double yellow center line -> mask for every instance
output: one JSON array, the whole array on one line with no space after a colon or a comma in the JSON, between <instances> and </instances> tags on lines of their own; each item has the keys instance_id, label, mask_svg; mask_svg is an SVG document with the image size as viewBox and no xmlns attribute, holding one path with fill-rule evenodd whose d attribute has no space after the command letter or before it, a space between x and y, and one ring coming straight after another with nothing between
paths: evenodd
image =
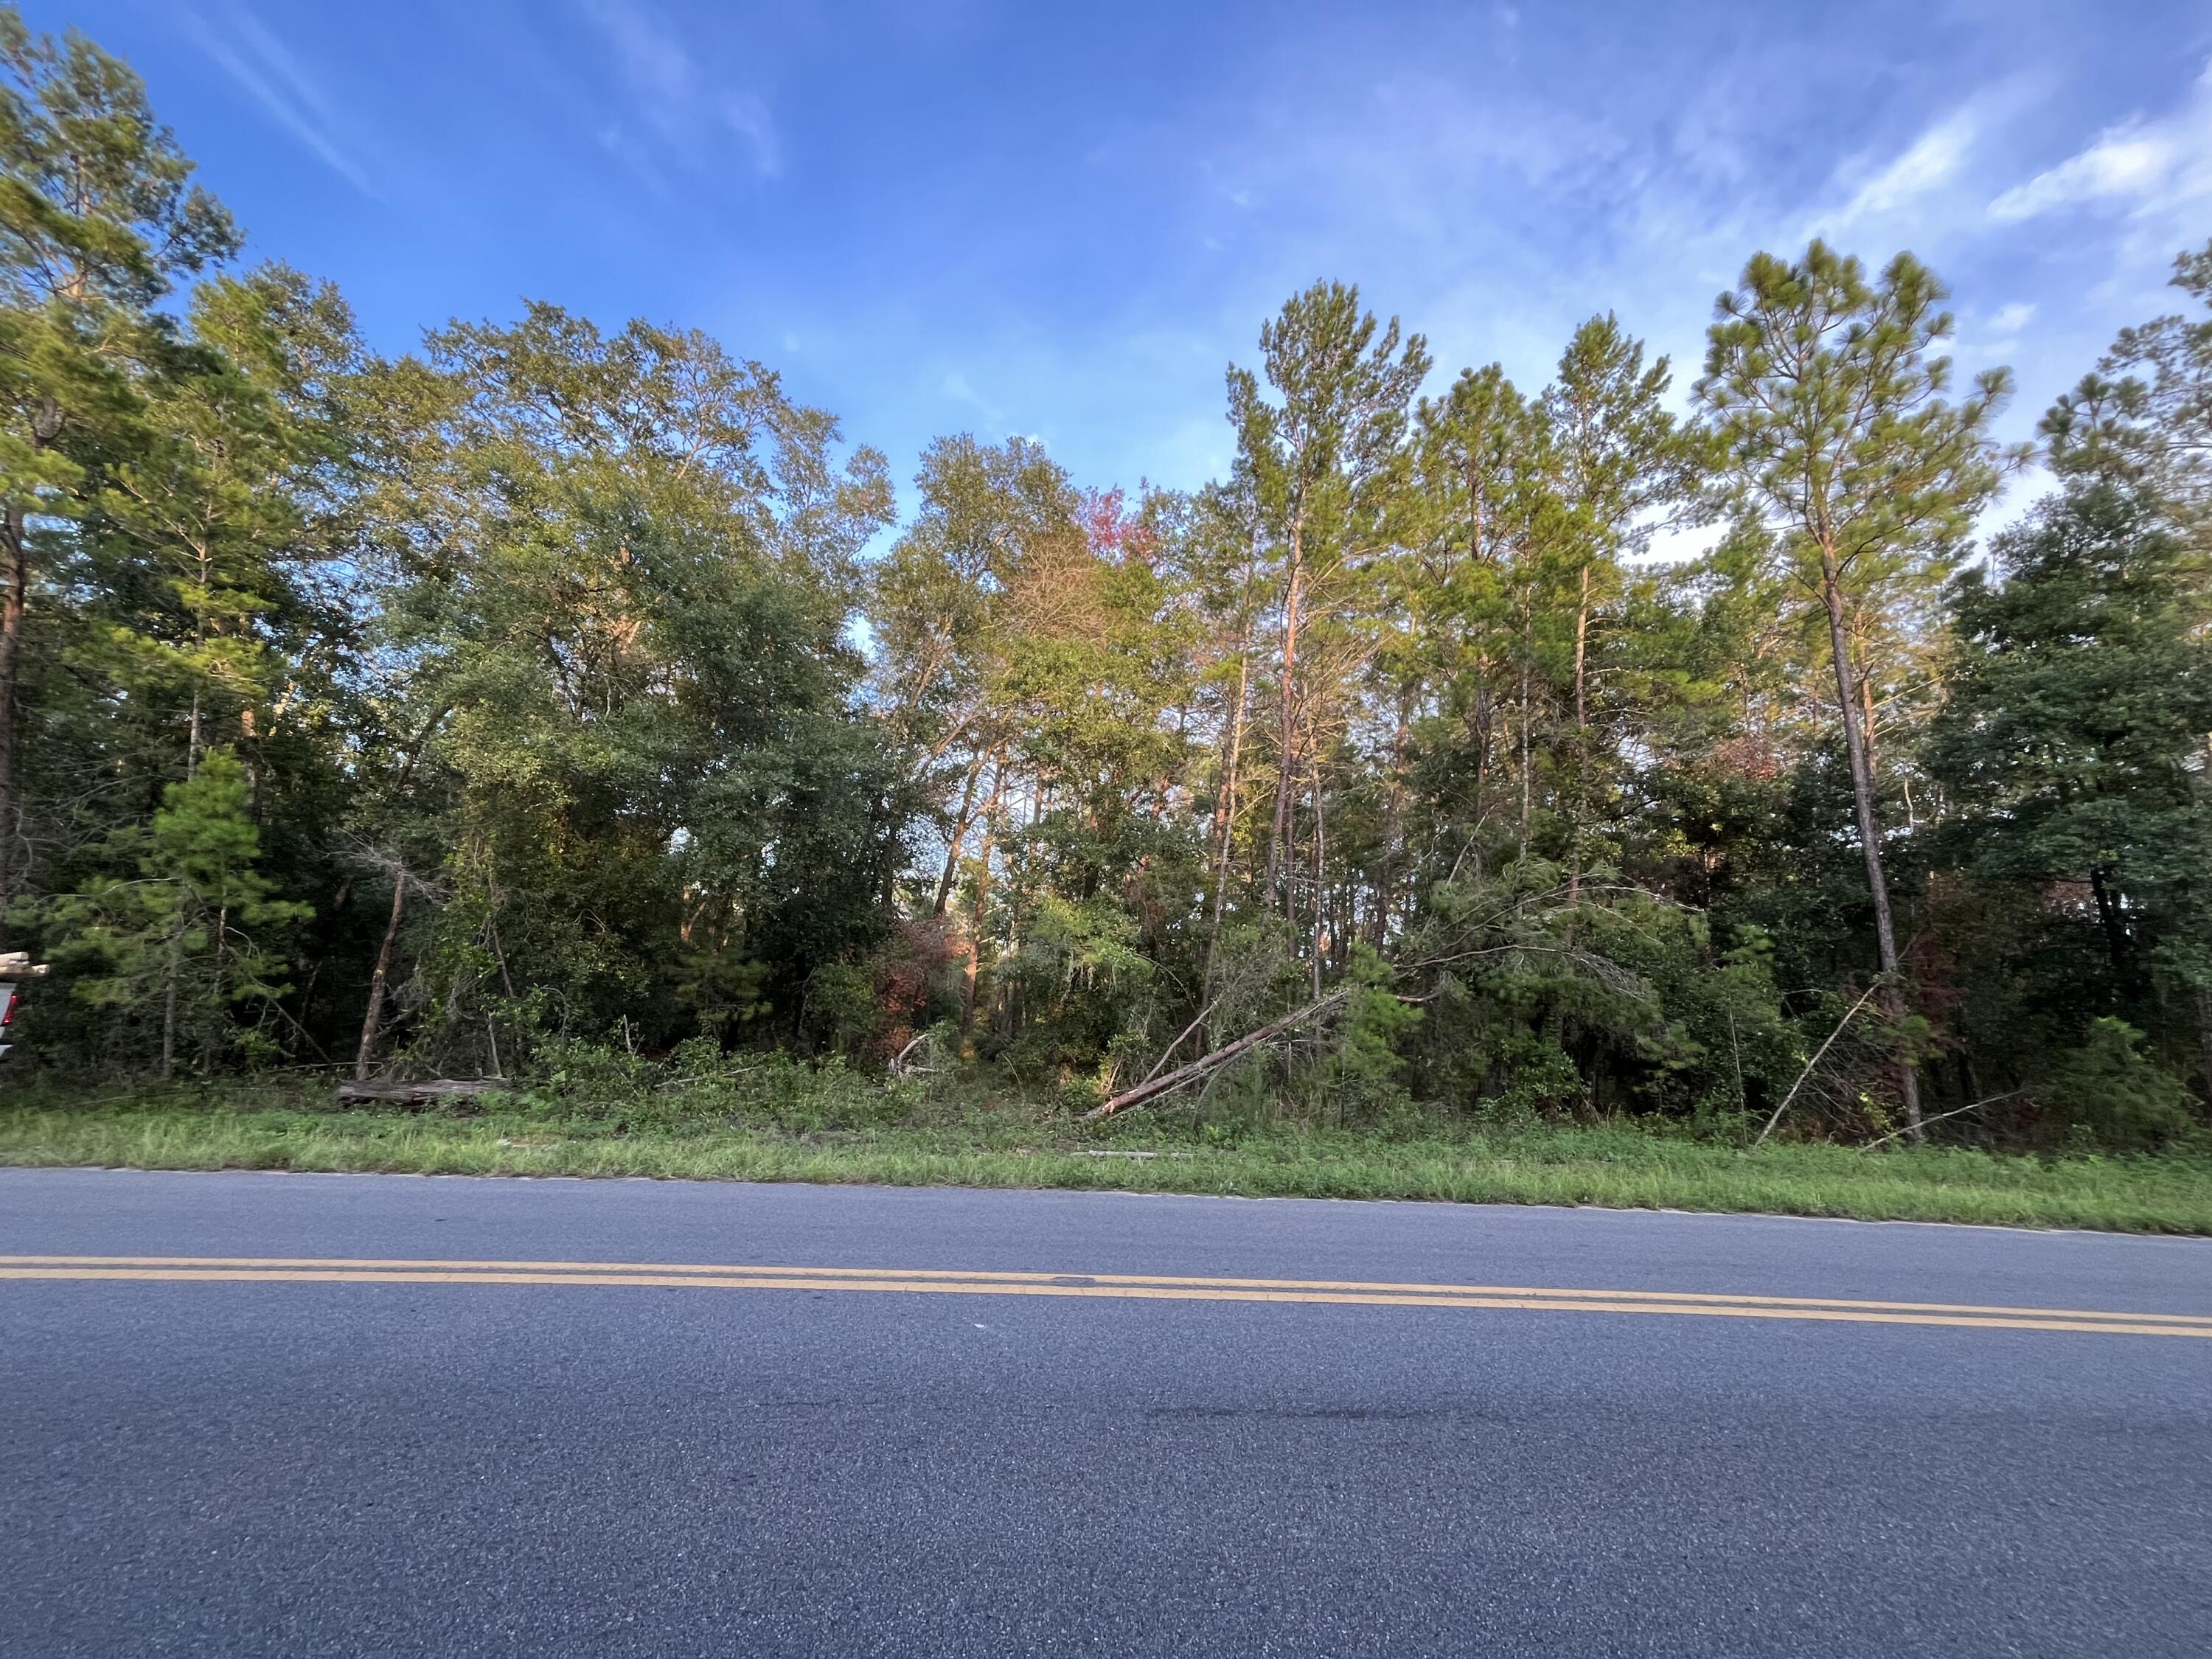
<instances>
[{"instance_id":1,"label":"double yellow center line","mask_svg":"<svg viewBox=\"0 0 2212 1659\"><path fill-rule=\"evenodd\" d=\"M1407 1283L879 1268L509 1261L55 1255L0 1255L0 1280L37 1280L601 1286L768 1291L860 1291L1237 1303L1305 1304L1504 1310L1691 1316L2212 1339L2212 1316L1649 1291Z\"/></svg>"}]
</instances>

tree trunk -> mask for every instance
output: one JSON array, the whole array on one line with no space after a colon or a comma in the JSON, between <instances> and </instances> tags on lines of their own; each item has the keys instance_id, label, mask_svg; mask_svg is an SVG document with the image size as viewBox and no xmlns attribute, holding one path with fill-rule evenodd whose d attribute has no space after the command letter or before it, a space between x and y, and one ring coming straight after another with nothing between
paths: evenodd
<instances>
[{"instance_id":1,"label":"tree trunk","mask_svg":"<svg viewBox=\"0 0 2212 1659\"><path fill-rule=\"evenodd\" d=\"M1878 710L1873 683L1873 645L1861 634L1868 664L1867 672L1856 677L1859 705L1863 721L1863 743L1869 776L1878 776L1881 739L1878 725Z\"/></svg>"},{"instance_id":2,"label":"tree trunk","mask_svg":"<svg viewBox=\"0 0 2212 1659\"><path fill-rule=\"evenodd\" d=\"M164 980L163 1017L161 1057L161 1076L166 1082L173 1074L179 1022L179 1010L185 927L183 903L190 890L185 888L179 894L179 907L172 930Z\"/></svg>"},{"instance_id":3,"label":"tree trunk","mask_svg":"<svg viewBox=\"0 0 2212 1659\"><path fill-rule=\"evenodd\" d=\"M1391 781L1386 804L1384 830L1376 885L1376 898L1373 936L1374 948L1379 952L1386 947L1396 876L1395 853L1403 832L1403 797L1410 714L1408 696L1402 692L1398 705L1396 727L1394 738Z\"/></svg>"},{"instance_id":4,"label":"tree trunk","mask_svg":"<svg viewBox=\"0 0 2212 1659\"><path fill-rule=\"evenodd\" d=\"M979 751L969 771L955 829L949 839L945 860L936 890L932 913L933 919L943 917L956 876L960 850L972 823L972 806L981 773L989 758L988 753Z\"/></svg>"},{"instance_id":5,"label":"tree trunk","mask_svg":"<svg viewBox=\"0 0 2212 1659\"><path fill-rule=\"evenodd\" d=\"M2212 988L2197 993L2197 1002L2207 1102L2212 1103Z\"/></svg>"},{"instance_id":6,"label":"tree trunk","mask_svg":"<svg viewBox=\"0 0 2212 1659\"><path fill-rule=\"evenodd\" d=\"M1571 844L1568 895L1570 904L1578 902L1588 796L1588 726L1586 705L1586 660L1591 585L1590 569L1586 563L1582 571L1576 625L1573 684L1576 725L1576 799Z\"/></svg>"},{"instance_id":7,"label":"tree trunk","mask_svg":"<svg viewBox=\"0 0 2212 1659\"><path fill-rule=\"evenodd\" d=\"M218 996L223 994L227 966L228 908L227 902L218 909L214 974L214 981ZM215 1057L215 1050L211 1041L203 1039L203 1067L210 1067Z\"/></svg>"},{"instance_id":8,"label":"tree trunk","mask_svg":"<svg viewBox=\"0 0 2212 1659\"><path fill-rule=\"evenodd\" d=\"M195 779L204 743L204 659L208 630L206 607L211 587L211 554L204 544L197 550L199 580L198 612L194 620L195 659L188 730L186 781Z\"/></svg>"},{"instance_id":9,"label":"tree trunk","mask_svg":"<svg viewBox=\"0 0 2212 1659\"><path fill-rule=\"evenodd\" d=\"M0 943L5 943L7 911L13 892L18 829L14 766L16 730L16 696L20 670L21 645L27 589L27 555L25 512L20 504L10 501L0 519Z\"/></svg>"},{"instance_id":10,"label":"tree trunk","mask_svg":"<svg viewBox=\"0 0 2212 1659\"><path fill-rule=\"evenodd\" d=\"M1279 767L1267 873L1267 886L1274 890L1283 872L1283 853L1289 829L1291 783L1295 678L1304 574L1301 524L1293 529L1291 556L1285 597L1284 646L1279 693ZM1283 880L1279 895L1287 920L1292 913L1288 889L1294 884Z\"/></svg>"},{"instance_id":11,"label":"tree trunk","mask_svg":"<svg viewBox=\"0 0 2212 1659\"><path fill-rule=\"evenodd\" d=\"M406 875L404 865L398 867L392 909L375 964L356 1066L356 1080L367 1079L380 1025L390 964L404 904ZM451 709L451 705L441 705L430 716L405 753L392 787L395 796L404 793L431 737ZM691 923L687 921L679 931L688 943ZM337 903L343 904L346 889L342 887Z\"/></svg>"},{"instance_id":12,"label":"tree trunk","mask_svg":"<svg viewBox=\"0 0 2212 1659\"><path fill-rule=\"evenodd\" d=\"M1533 799L1532 791L1530 726L1531 709L1529 667L1524 654L1520 672L1519 750L1521 793L1519 833L1519 854L1525 861L1529 851Z\"/></svg>"},{"instance_id":13,"label":"tree trunk","mask_svg":"<svg viewBox=\"0 0 2212 1659\"><path fill-rule=\"evenodd\" d=\"M971 1039L975 1016L981 940L986 917L990 876L990 859L994 847L1006 780L1006 765L1000 759L995 771L993 793L985 812L985 832L980 858L969 933L967 955L963 973L963 988L960 1033L963 1046Z\"/></svg>"},{"instance_id":14,"label":"tree trunk","mask_svg":"<svg viewBox=\"0 0 2212 1659\"><path fill-rule=\"evenodd\" d=\"M1210 994L1216 949L1223 922L1229 866L1232 850L1242 746L1250 675L1249 630L1240 654L1240 673L1222 786L1216 806L1218 848L1212 909L1212 921L1205 961L1203 981L1206 993Z\"/></svg>"},{"instance_id":15,"label":"tree trunk","mask_svg":"<svg viewBox=\"0 0 2212 1659\"><path fill-rule=\"evenodd\" d=\"M1486 814L1485 795L1494 708L1490 696L1487 681L1489 665L1486 660L1478 660L1474 710L1471 720L1476 744L1471 811L1472 820L1470 838L1478 879L1486 873L1480 841Z\"/></svg>"},{"instance_id":16,"label":"tree trunk","mask_svg":"<svg viewBox=\"0 0 2212 1659\"><path fill-rule=\"evenodd\" d=\"M1317 769L1314 787L1315 846L1314 856L1314 889L1310 909L1312 923L1312 965L1311 981L1315 998L1320 997L1323 958L1328 939L1326 918L1325 848L1324 781Z\"/></svg>"},{"instance_id":17,"label":"tree trunk","mask_svg":"<svg viewBox=\"0 0 2212 1659\"><path fill-rule=\"evenodd\" d=\"M1822 598L1828 622L1839 713L1852 781L1856 818L1874 910L1884 985L1881 1000L1893 1027L1900 1029L1906 1013L1890 899L1881 858L1881 843L1866 733L1862 730L1838 576L1832 553L1822 548ZM1899 1061L1899 1082L1909 1139L1917 1143L1923 1138L1917 1067L1909 1056Z\"/></svg>"},{"instance_id":18,"label":"tree trunk","mask_svg":"<svg viewBox=\"0 0 2212 1659\"><path fill-rule=\"evenodd\" d=\"M2093 866L2088 874L2115 987L2125 1000L2132 1001L2133 981L2131 954L2118 900L2102 870Z\"/></svg>"},{"instance_id":19,"label":"tree trunk","mask_svg":"<svg viewBox=\"0 0 2212 1659\"><path fill-rule=\"evenodd\" d=\"M374 967L362 1030L354 1073L356 1081L368 1079L387 985L389 969L403 915L406 888L406 876L403 868L395 876L392 906Z\"/></svg>"}]
</instances>

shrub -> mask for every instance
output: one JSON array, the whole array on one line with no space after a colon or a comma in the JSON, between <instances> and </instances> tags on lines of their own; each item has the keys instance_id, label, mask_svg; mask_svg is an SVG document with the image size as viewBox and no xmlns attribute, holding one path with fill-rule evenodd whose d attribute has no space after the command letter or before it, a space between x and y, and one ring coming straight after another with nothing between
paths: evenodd
<instances>
[{"instance_id":1,"label":"shrub","mask_svg":"<svg viewBox=\"0 0 2212 1659\"><path fill-rule=\"evenodd\" d=\"M2143 1034L2118 1018L2100 1018L2092 1025L2086 1042L2063 1055L2036 1093L2048 1112L2060 1121L2078 1127L2116 1151L2154 1148L2185 1133L2193 1126L2186 1085L2138 1052Z\"/></svg>"}]
</instances>

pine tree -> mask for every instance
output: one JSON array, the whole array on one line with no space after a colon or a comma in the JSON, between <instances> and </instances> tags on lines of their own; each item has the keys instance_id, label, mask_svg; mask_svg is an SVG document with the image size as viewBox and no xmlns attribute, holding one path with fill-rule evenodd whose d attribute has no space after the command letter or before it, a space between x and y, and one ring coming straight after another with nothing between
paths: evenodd
<instances>
[{"instance_id":1,"label":"pine tree","mask_svg":"<svg viewBox=\"0 0 2212 1659\"><path fill-rule=\"evenodd\" d=\"M190 179L193 167L152 112L142 80L127 66L73 31L61 41L31 33L14 4L0 7L0 919L22 863L17 745L26 618L37 577L40 520L75 516L97 459L137 415L136 376L167 355L173 320L149 309L175 282L234 253L240 239L225 210Z\"/></svg>"},{"instance_id":2,"label":"pine tree","mask_svg":"<svg viewBox=\"0 0 2212 1659\"><path fill-rule=\"evenodd\" d=\"M1342 599L1338 586L1384 544L1410 461L1406 444L1412 400L1431 362L1421 336L1405 336L1395 318L1384 327L1360 307L1358 289L1324 282L1294 297L1260 332L1263 371L1275 399L1262 395L1257 375L1233 367L1228 374L1230 418L1237 433L1241 465L1251 483L1257 526L1280 585L1278 673L1275 690L1274 798L1265 878L1267 891L1288 918L1296 911L1295 805L1303 789L1318 812L1323 798L1324 749L1334 713L1320 696L1328 661L1316 662L1313 629ZM1321 900L1316 881L1313 901L1317 939ZM1325 826L1316 816L1316 858Z\"/></svg>"},{"instance_id":3,"label":"pine tree","mask_svg":"<svg viewBox=\"0 0 2212 1659\"><path fill-rule=\"evenodd\" d=\"M170 1076L186 1047L196 1048L203 1066L230 1058L242 1045L247 1058L273 1051L275 1045L235 1026L234 1011L249 1001L268 1005L284 994L282 957L266 947L267 934L312 915L310 906L273 897L271 884L257 868L261 839L249 816L245 769L228 749L210 750L192 779L169 786L150 823L118 831L118 849L135 853L135 878L102 878L40 907L59 958L77 969L73 994L121 1020L155 1023L161 1075Z\"/></svg>"},{"instance_id":4,"label":"pine tree","mask_svg":"<svg viewBox=\"0 0 2212 1659\"><path fill-rule=\"evenodd\" d=\"M2010 386L2004 371L1984 372L1960 401L1949 402L1950 360L1930 354L1954 326L1939 281L1909 254L1899 254L1870 284L1860 263L1814 241L1796 264L1762 252L1747 264L1738 288L1719 297L1698 397L1712 416L1732 488L1769 531L1785 567L1817 603L1824 622L1889 1016L1902 1036L1907 1012L1879 807L1874 708L1878 666L1867 650L1888 620L1884 613L1940 585L2007 463L1987 434ZM1908 1051L1897 1067L1900 1100L1914 1139L1921 1120L1917 1063Z\"/></svg>"}]
</instances>

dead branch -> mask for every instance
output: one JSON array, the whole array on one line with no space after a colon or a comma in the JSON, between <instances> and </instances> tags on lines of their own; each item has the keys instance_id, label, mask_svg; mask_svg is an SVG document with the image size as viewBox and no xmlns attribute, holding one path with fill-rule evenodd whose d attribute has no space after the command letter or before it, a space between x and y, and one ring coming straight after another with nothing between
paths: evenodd
<instances>
[{"instance_id":1,"label":"dead branch","mask_svg":"<svg viewBox=\"0 0 2212 1659\"><path fill-rule=\"evenodd\" d=\"M1848 1024L1882 982L1876 979L1857 999L1803 1068L1754 1141L1753 1149L1763 1145L1808 1079Z\"/></svg>"},{"instance_id":2,"label":"dead branch","mask_svg":"<svg viewBox=\"0 0 2212 1659\"><path fill-rule=\"evenodd\" d=\"M1981 1108L2014 1097L2025 1091L2017 1089L1986 1097L1957 1109L1923 1119L1920 1127L1976 1110ZM1912 1125L1892 1131L1857 1148L1861 1152L1869 1151L1911 1131Z\"/></svg>"},{"instance_id":3,"label":"dead branch","mask_svg":"<svg viewBox=\"0 0 2212 1659\"><path fill-rule=\"evenodd\" d=\"M656 1084L655 1090L660 1092L676 1092L743 1076L760 1069L763 1061L749 1065L742 1065L708 1073L685 1075Z\"/></svg>"}]
</instances>

